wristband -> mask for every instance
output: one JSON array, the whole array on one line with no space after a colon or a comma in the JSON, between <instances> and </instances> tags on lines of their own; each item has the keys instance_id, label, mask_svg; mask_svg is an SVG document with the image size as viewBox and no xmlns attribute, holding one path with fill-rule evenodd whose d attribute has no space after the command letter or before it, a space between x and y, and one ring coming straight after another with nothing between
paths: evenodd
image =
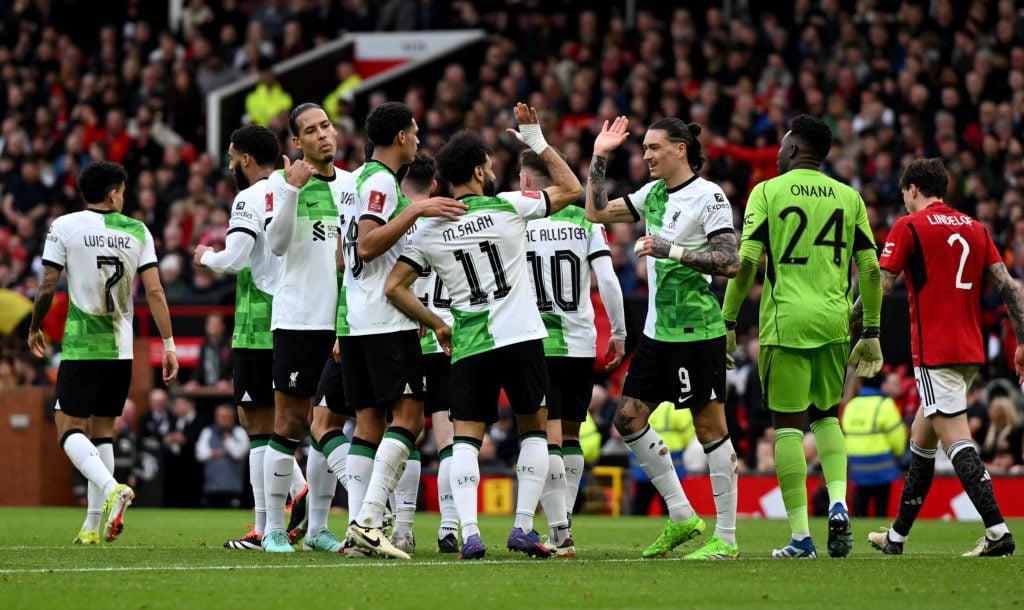
<instances>
[{"instance_id":1,"label":"wristband","mask_svg":"<svg viewBox=\"0 0 1024 610\"><path fill-rule=\"evenodd\" d=\"M737 326L737 321L733 320L732 321L728 320L724 320L725 327L729 330L731 331L736 330Z\"/></svg>"},{"instance_id":2,"label":"wristband","mask_svg":"<svg viewBox=\"0 0 1024 610\"><path fill-rule=\"evenodd\" d=\"M865 327L862 334L862 338L868 339L875 338L879 338L880 334L880 327L875 326L873 327Z\"/></svg>"},{"instance_id":3,"label":"wristband","mask_svg":"<svg viewBox=\"0 0 1024 610\"><path fill-rule=\"evenodd\" d=\"M669 258L679 263L681 263L681 260L685 251L684 247L674 244L670 248L668 255L668 259Z\"/></svg>"},{"instance_id":4,"label":"wristband","mask_svg":"<svg viewBox=\"0 0 1024 610\"><path fill-rule=\"evenodd\" d=\"M522 141L532 149L535 153L540 154L549 146L545 139L539 124L525 124L520 126L520 133Z\"/></svg>"},{"instance_id":5,"label":"wristband","mask_svg":"<svg viewBox=\"0 0 1024 610\"><path fill-rule=\"evenodd\" d=\"M163 341L165 349L165 352L172 352L176 353L176 350L173 336L168 338L164 338Z\"/></svg>"}]
</instances>

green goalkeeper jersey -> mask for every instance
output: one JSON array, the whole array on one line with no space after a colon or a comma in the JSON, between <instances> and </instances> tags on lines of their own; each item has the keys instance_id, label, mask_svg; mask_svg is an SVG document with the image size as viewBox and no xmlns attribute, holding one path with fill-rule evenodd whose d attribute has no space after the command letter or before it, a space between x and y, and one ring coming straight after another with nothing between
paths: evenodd
<instances>
[{"instance_id":1,"label":"green goalkeeper jersey","mask_svg":"<svg viewBox=\"0 0 1024 610\"><path fill-rule=\"evenodd\" d=\"M743 225L743 240L753 240L763 244L767 257L764 287L760 303L760 344L796 348L810 348L847 340L852 301L851 261L857 251L875 248L863 201L854 189L815 170L796 169L756 185L749 197Z\"/></svg>"}]
</instances>

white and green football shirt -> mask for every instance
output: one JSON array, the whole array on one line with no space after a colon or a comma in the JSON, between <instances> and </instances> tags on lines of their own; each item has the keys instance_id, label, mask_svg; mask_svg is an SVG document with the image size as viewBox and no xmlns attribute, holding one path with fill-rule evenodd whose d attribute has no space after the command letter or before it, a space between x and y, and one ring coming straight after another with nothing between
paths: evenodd
<instances>
[{"instance_id":1,"label":"white and green football shirt","mask_svg":"<svg viewBox=\"0 0 1024 610\"><path fill-rule=\"evenodd\" d=\"M395 306L384 294L387 278L405 247L412 228L385 252L370 261L363 261L358 255L358 223L368 218L381 225L386 224L412 203L401 191L395 175L387 166L373 159L363 165L355 179L355 204L351 212L345 213L345 225L342 235L345 261L344 290L338 303L337 324L337 336L356 336L387 333L418 329L418 323Z\"/></svg>"},{"instance_id":2,"label":"white and green football shirt","mask_svg":"<svg viewBox=\"0 0 1024 610\"><path fill-rule=\"evenodd\" d=\"M662 179L648 183L624 199L637 219L646 219L647 234L659 237L688 249L701 252L709 250L709 238L720 233L734 231L731 206L722 189L717 185L698 176L670 190ZM691 342L716 338L726 334L719 301L710 289L711 277L671 260L648 257L646 262L649 288L648 307L644 334L655 340L670 342Z\"/></svg>"},{"instance_id":3,"label":"white and green football shirt","mask_svg":"<svg viewBox=\"0 0 1024 610\"><path fill-rule=\"evenodd\" d=\"M427 308L434 313L450 326L455 322L451 312L451 299L445 286L438 275L432 268L428 267L420 272L419 276L411 287L412 291ZM423 354L442 353L442 348L432 329L428 328L420 341ZM413 234L425 220L421 218L413 227Z\"/></svg>"},{"instance_id":4,"label":"white and green football shirt","mask_svg":"<svg viewBox=\"0 0 1024 610\"><path fill-rule=\"evenodd\" d=\"M332 178L315 175L298 191L295 228L291 242L285 254L281 257L272 306L271 329L308 330L334 330L338 295L336 276L337 271L338 204L344 197L344 189L349 173L337 168ZM272 197L267 206L273 214L274 200L294 195L295 188L286 183L282 169L271 175L269 189Z\"/></svg>"},{"instance_id":5,"label":"white and green football shirt","mask_svg":"<svg viewBox=\"0 0 1024 610\"><path fill-rule=\"evenodd\" d=\"M547 215L550 207L546 194L541 191L507 193L501 197L467 196L460 198L468 207L466 214L454 222L440 217L424 220L400 257L420 272L431 268L448 288L451 301L450 310L454 320L452 362L497 348L526 341L546 338L547 332L538 312L530 286L527 267L525 234L528 221Z\"/></svg>"},{"instance_id":6,"label":"white and green football shirt","mask_svg":"<svg viewBox=\"0 0 1024 610\"><path fill-rule=\"evenodd\" d=\"M116 212L102 212L90 209L61 216L52 223L43 251L43 264L59 269L66 269L69 300L69 307L62 346L62 360L130 360L133 356L133 317L134 309L132 286L136 275L146 269L157 265L153 239L147 227L141 222Z\"/></svg>"},{"instance_id":7,"label":"white and green football shirt","mask_svg":"<svg viewBox=\"0 0 1024 610\"><path fill-rule=\"evenodd\" d=\"M232 341L232 348L261 349L273 349L271 325L273 295L280 267L281 260L271 252L263 229L272 217L272 198L268 194L269 179L261 179L237 194L234 200L228 226L228 235L238 232L251 236L254 241L248 264L236 275L236 299L235 320Z\"/></svg>"},{"instance_id":8,"label":"white and green football shirt","mask_svg":"<svg viewBox=\"0 0 1024 610\"><path fill-rule=\"evenodd\" d=\"M574 206L570 206L549 217L529 221L527 229L527 261L537 306L548 332L544 347L546 356L596 357L597 332L594 323L594 310L590 299L591 279L591 261L598 257L611 255L602 228L586 220L584 209Z\"/></svg>"}]
</instances>

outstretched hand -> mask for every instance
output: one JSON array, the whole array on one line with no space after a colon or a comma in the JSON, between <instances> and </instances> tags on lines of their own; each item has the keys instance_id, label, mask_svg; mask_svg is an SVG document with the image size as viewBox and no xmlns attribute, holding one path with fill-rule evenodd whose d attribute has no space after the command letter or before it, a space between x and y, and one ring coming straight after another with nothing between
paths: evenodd
<instances>
[{"instance_id":1,"label":"outstretched hand","mask_svg":"<svg viewBox=\"0 0 1024 610\"><path fill-rule=\"evenodd\" d=\"M624 116L618 116L611 124L606 120L603 124L602 129L595 140L593 148L595 154L604 155L619 147L628 137L628 118Z\"/></svg>"},{"instance_id":2,"label":"outstretched hand","mask_svg":"<svg viewBox=\"0 0 1024 610\"><path fill-rule=\"evenodd\" d=\"M539 125L539 121L537 112L535 108L528 106L520 101L513 109L513 113L517 123L521 128L525 125ZM507 128L506 132L514 137L521 142L525 142L523 134L519 131L513 128Z\"/></svg>"}]
</instances>

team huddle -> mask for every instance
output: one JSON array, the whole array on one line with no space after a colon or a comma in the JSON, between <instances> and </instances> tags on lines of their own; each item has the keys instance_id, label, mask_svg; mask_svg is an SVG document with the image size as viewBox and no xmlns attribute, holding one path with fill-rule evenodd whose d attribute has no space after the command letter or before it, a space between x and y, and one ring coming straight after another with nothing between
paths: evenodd
<instances>
[{"instance_id":1,"label":"team huddle","mask_svg":"<svg viewBox=\"0 0 1024 610\"><path fill-rule=\"evenodd\" d=\"M846 501L846 455L837 414L848 361L865 378L877 374L883 361L878 339L883 281L863 202L854 190L816 171L832 142L822 140L820 119L797 116L779 154L780 177L759 185L751 195L740 249L730 203L719 186L697 175L702 165L700 127L669 117L648 127L642 145L652 180L629 195L609 201L604 181L608 156L629 137L625 116L606 124L596 139L586 188L542 133L535 110L520 103L513 109L521 142L519 191L496 193L491 151L476 132L457 132L433 158L418 150L418 126L409 107L386 101L367 116L367 162L351 173L334 166L336 130L320 105L301 103L289 115L293 140L304 156L275 171L280 152L276 136L265 127L243 126L231 135L230 167L238 187L223 250L197 246L195 264L237 276L233 355L235 404L250 440L250 476L256 520L251 532L224 547L290 553L299 541L306 550L408 559L415 551L413 524L420 473L417 443L429 416L439 453L437 551L475 560L488 554L478 524L479 455L486 427L497 419L499 395L504 389L520 434L515 515L506 548L537 558L577 556L570 524L584 463L578 435L589 405L598 346L589 286L595 280L613 329L605 351L609 371L622 363L626 333L621 292L601 223L646 221L646 231L633 250L647 260L649 297L646 323L632 358L613 423L664 500L670 517L643 557L659 557L704 534L707 524L691 507L663 441L647 420L664 400L690 411L707 459L716 512L715 529L685 559L735 559L740 555L736 534L737 460L725 419L726 370L732 366L737 314L765 250L769 266L761 306L760 377L775 424L778 474L793 536L774 558L816 557L808 525L802 441L807 422L817 441L829 493L828 552L845 558L853 547ZM79 180L88 209L57 219L48 236L30 343L39 356L46 345L39 327L62 269L67 269L71 305L57 387L58 432L65 452L89 481L89 512L75 543L116 540L134 491L112 479L111 431L130 384L132 280L139 273L165 345L164 380L174 380L178 368L167 308L156 272L152 237L145 226L120 214L126 177L119 165L100 162L85 167ZM851 263L859 270L864 333L850 354ZM342 538L328 530L328 516L338 482L347 490L349 523ZM709 288L712 274L731 278L723 305ZM294 456L307 428L312 442L304 474ZM996 509L985 517L991 538L1009 534ZM549 524L543 541L533 522L539 504ZM452 197L435 196L438 177L452 185ZM965 470L977 466L957 444ZM585 192L585 207L572 206ZM351 439L343 430L354 419Z\"/></svg>"}]
</instances>

